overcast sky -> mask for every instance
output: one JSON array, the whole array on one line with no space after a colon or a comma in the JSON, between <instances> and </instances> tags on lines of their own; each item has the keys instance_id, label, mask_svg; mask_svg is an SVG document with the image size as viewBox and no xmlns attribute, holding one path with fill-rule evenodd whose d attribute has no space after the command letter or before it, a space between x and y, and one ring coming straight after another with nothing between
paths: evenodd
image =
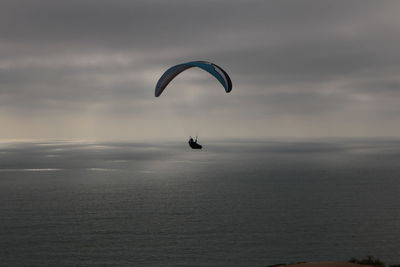
<instances>
[{"instance_id":1,"label":"overcast sky","mask_svg":"<svg viewBox=\"0 0 400 267\"><path fill-rule=\"evenodd\" d=\"M181 138L198 133L204 138L234 137L247 138L274 137L379 136L400 136L400 1L346 0L322 1L318 0L276 1L189 1L67 0L63 1L47 0L0 0L0 139L15 139L135 140L140 139ZM158 79L169 66L192 60L206 60L216 63L227 71L233 81L233 91L228 95L216 80L204 71L193 69L184 72L171 83L161 97L154 98L154 88Z\"/></svg>"}]
</instances>

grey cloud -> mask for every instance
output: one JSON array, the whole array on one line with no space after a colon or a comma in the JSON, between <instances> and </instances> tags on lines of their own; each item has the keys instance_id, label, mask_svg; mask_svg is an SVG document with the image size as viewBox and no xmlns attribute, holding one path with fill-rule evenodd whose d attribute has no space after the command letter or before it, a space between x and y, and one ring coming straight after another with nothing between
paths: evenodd
<instances>
[{"instance_id":1,"label":"grey cloud","mask_svg":"<svg viewBox=\"0 0 400 267\"><path fill-rule=\"evenodd\" d=\"M385 96L392 97L400 97L400 79L394 79L389 76L386 80L377 79L377 80L373 79L369 80L370 79L365 79L351 83L350 85L352 90L359 93L364 93L376 97L382 96L387 97Z\"/></svg>"},{"instance_id":2,"label":"grey cloud","mask_svg":"<svg viewBox=\"0 0 400 267\"><path fill-rule=\"evenodd\" d=\"M339 118L346 112L363 112L365 121L373 125L389 114L397 114L398 109L394 104L399 97L397 73L400 65L400 59L397 55L400 42L398 11L400 4L392 1L267 1L130 1L116 0L58 1L42 0L36 1L6 0L0 2L0 109L3 115L12 118L17 114L63 113L75 116L88 107L100 104L103 108L99 118L107 112L109 117L127 115L143 120L153 118L170 104L181 114L190 113L191 103L178 103L183 99L179 92L196 88L207 88L209 95L198 95L198 104L209 114L233 114L239 119L260 118L273 116L312 117L323 120L326 115ZM153 99L153 88L158 78L169 65L196 59L213 61L225 68L233 79L233 90L228 101L218 97L218 82L207 76L185 76L173 83L174 90L167 91L171 98ZM393 130L394 116L387 117L386 125ZM368 110L366 103L375 103ZM364 102L372 98L380 101Z\"/></svg>"}]
</instances>

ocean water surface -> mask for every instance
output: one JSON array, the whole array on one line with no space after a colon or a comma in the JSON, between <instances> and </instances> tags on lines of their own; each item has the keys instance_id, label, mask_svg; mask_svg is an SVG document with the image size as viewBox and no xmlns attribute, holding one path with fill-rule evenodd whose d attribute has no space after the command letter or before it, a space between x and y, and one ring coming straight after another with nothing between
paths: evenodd
<instances>
[{"instance_id":1,"label":"ocean water surface","mask_svg":"<svg viewBox=\"0 0 400 267\"><path fill-rule=\"evenodd\" d=\"M204 143L205 149L198 151L190 150L186 143L76 143L72 142L0 143L0 251L1 265L10 266L262 266L303 261L345 261L353 257L375 256L390 264L400 263L400 140L342 139L343 140L291 141L266 140L256 141L236 140L220 142L212 141Z\"/></svg>"}]
</instances>

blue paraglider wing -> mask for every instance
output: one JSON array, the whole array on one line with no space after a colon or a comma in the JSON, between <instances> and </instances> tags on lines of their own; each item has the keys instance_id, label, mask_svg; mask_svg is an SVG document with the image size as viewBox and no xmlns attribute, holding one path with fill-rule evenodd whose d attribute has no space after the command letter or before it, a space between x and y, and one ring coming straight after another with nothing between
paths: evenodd
<instances>
[{"instance_id":1,"label":"blue paraglider wing","mask_svg":"<svg viewBox=\"0 0 400 267\"><path fill-rule=\"evenodd\" d=\"M166 71L161 77L158 81L155 90L155 97L159 97L167 86L177 75L186 70L193 67L197 67L202 69L206 71L215 77L222 85L225 89L226 93L229 93L232 89L232 83L230 78L226 72L220 67L215 64L209 62L203 61L192 61L194 62L189 62L173 66Z\"/></svg>"}]
</instances>

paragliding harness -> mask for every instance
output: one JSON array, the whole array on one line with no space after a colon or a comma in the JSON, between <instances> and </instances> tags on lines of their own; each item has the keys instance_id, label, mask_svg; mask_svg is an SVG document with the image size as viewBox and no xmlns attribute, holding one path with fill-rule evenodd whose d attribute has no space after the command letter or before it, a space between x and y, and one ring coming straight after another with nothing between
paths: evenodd
<instances>
[{"instance_id":1,"label":"paragliding harness","mask_svg":"<svg viewBox=\"0 0 400 267\"><path fill-rule=\"evenodd\" d=\"M189 142L188 140L189 146L193 149L202 149L202 145L201 145L197 143L197 138L198 140L197 135L195 140L192 139L194 138L190 137Z\"/></svg>"}]
</instances>

